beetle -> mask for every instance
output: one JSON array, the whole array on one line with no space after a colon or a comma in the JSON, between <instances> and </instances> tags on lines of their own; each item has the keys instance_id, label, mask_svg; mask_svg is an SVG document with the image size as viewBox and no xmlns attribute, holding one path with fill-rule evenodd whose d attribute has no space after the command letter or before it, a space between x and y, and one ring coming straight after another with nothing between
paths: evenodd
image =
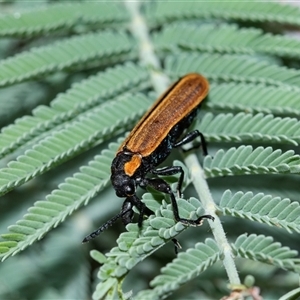
<instances>
[{"instance_id":1,"label":"beetle","mask_svg":"<svg viewBox=\"0 0 300 300\"><path fill-rule=\"evenodd\" d=\"M153 213L136 195L136 190L139 185L142 188L151 187L170 196L174 217L175 220L186 225L197 226L201 225L204 218L213 219L211 215L205 215L201 216L195 220L187 219L180 217L178 207L175 196L169 184L157 175L169 175L180 174L178 181L177 188L178 195L181 196L181 190L184 177L184 170L179 166L169 166L157 169L156 167L164 161L169 155L172 149L179 147L192 141L199 136L201 140L201 144L204 154L207 154L206 146L204 136L197 130L191 131L182 137L185 130L190 126L209 90L209 84L205 77L196 73L191 73L182 77L176 82L159 98L154 103L133 129L118 149L115 157L112 162L111 169L111 181L116 193L117 197L125 197L125 200L119 213L85 238L82 242L86 242L94 238L120 218L125 225L131 222L133 218L133 205L140 211L138 223L141 227L144 214L149 215ZM149 174L155 175L154 179L145 176Z\"/></svg>"}]
</instances>

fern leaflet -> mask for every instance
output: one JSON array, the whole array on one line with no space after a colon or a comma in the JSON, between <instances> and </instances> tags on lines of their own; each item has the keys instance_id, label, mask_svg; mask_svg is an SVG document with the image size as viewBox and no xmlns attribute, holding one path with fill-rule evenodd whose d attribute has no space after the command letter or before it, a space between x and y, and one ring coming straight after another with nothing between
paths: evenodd
<instances>
[{"instance_id":1,"label":"fern leaflet","mask_svg":"<svg viewBox=\"0 0 300 300\"><path fill-rule=\"evenodd\" d=\"M26 116L17 120L15 124L9 126L2 129L0 136L0 158L11 152L21 146L28 141L30 141L35 137L42 138L44 134L51 130L55 129L63 124L77 117L100 104L106 100L128 91L137 90L142 90L149 76L145 69L131 63L128 63L123 66L119 66L100 73L76 84L65 93L59 95L51 102L50 107L40 106L33 110L33 116Z\"/></svg>"},{"instance_id":2,"label":"fern leaflet","mask_svg":"<svg viewBox=\"0 0 300 300\"><path fill-rule=\"evenodd\" d=\"M211 18L229 21L248 21L277 22L286 24L299 25L300 13L299 9L289 6L285 6L278 3L270 2L261 2L258 6L256 1L245 1L231 2L223 1L225 2L214 2L210 1L206 2L201 2L200 6L198 2L186 2L158 1L154 11L150 3L148 6L147 16L150 22L157 26L179 20L211 19Z\"/></svg>"},{"instance_id":3,"label":"fern leaflet","mask_svg":"<svg viewBox=\"0 0 300 300\"><path fill-rule=\"evenodd\" d=\"M73 3L60 3L45 7L15 14L7 14L0 17L0 36L28 36L39 35L62 29L66 30L76 26L79 22L83 24L92 24L97 23L102 25L107 25L114 22L119 23L127 20L128 16L121 7L113 3L101 3L89 2L81 3L75 2Z\"/></svg>"},{"instance_id":4,"label":"fern leaflet","mask_svg":"<svg viewBox=\"0 0 300 300\"><path fill-rule=\"evenodd\" d=\"M17 83L66 69L71 67L82 66L88 63L93 62L99 65L107 65L109 60L113 58L114 62L122 61L136 57L136 46L125 32L119 31L118 33L110 31L96 33L92 33L59 41L52 45L33 49L27 52L23 52L13 57L1 61L0 68L0 87Z\"/></svg>"},{"instance_id":5,"label":"fern leaflet","mask_svg":"<svg viewBox=\"0 0 300 300\"><path fill-rule=\"evenodd\" d=\"M265 61L260 61L247 57L242 57L231 55L208 54L190 53L181 53L176 55L171 55L166 58L166 71L170 77L174 77L175 75L179 77L189 72L198 72L205 75L213 81L224 82L228 82L232 81L237 82L258 83L292 89L298 91L300 84L300 73L296 70L278 66Z\"/></svg>"},{"instance_id":6,"label":"fern leaflet","mask_svg":"<svg viewBox=\"0 0 300 300\"><path fill-rule=\"evenodd\" d=\"M213 114L207 113L202 119L197 127L205 136L208 141L215 141L219 142L221 141L248 142L246 141L265 143L274 143L298 145L300 141L300 125L297 119L275 117L271 115L256 114L256 115L241 113L236 115L230 114L218 114L215 118Z\"/></svg>"},{"instance_id":7,"label":"fern leaflet","mask_svg":"<svg viewBox=\"0 0 300 300\"><path fill-rule=\"evenodd\" d=\"M143 221L143 225L142 230L138 228L137 224L128 224L126 228L128 231L121 234L117 241L118 247L113 248L107 256L108 258L104 265L101 268L98 276L101 281L96 288L95 295L102 291L103 284L106 284L106 280L112 277L121 279L125 274L137 264L151 254L186 228L182 223L175 223L171 205L167 205L163 199L163 195L159 193L153 195L149 194L143 194L143 201L151 210L155 212L155 216L151 215L147 220ZM186 218L194 218L203 214L201 203L197 198L190 198L189 200L177 199L180 210L180 214Z\"/></svg>"},{"instance_id":8,"label":"fern leaflet","mask_svg":"<svg viewBox=\"0 0 300 300\"><path fill-rule=\"evenodd\" d=\"M212 84L208 99L205 103L206 106L211 109L236 111L259 112L267 114L285 115L299 117L300 115L300 108L299 95L298 91L292 90L288 88L270 86L239 83L223 83L219 84Z\"/></svg>"},{"instance_id":9,"label":"fern leaflet","mask_svg":"<svg viewBox=\"0 0 300 300\"><path fill-rule=\"evenodd\" d=\"M190 248L184 253L179 253L177 257L173 261L173 262L162 268L161 275L159 275L149 284L154 288L151 290L146 290L139 293L136 297L136 299L162 299L176 290L185 283L196 277L220 259L220 253L217 244L211 239L206 239L204 243L197 243L194 248Z\"/></svg>"},{"instance_id":10,"label":"fern leaflet","mask_svg":"<svg viewBox=\"0 0 300 300\"><path fill-rule=\"evenodd\" d=\"M260 146L255 149L251 146L241 146L237 148L231 148L226 151L222 149L217 152L213 158L209 156L205 157L204 162L204 169L207 176L210 177L235 175L258 174L296 174L300 173L300 155L295 155L293 150L282 153L280 149L274 150L270 147L264 148Z\"/></svg>"},{"instance_id":11,"label":"fern leaflet","mask_svg":"<svg viewBox=\"0 0 300 300\"><path fill-rule=\"evenodd\" d=\"M283 199L260 193L253 195L253 192L242 193L244 192L238 192L232 195L231 191L228 190L224 192L219 205L219 210L225 215L229 215L267 224L271 226L282 227L291 232L293 230L299 233L300 231L300 207L298 201L291 202L288 198Z\"/></svg>"},{"instance_id":12,"label":"fern leaflet","mask_svg":"<svg viewBox=\"0 0 300 300\"><path fill-rule=\"evenodd\" d=\"M6 193L13 188L26 182L38 175L45 172L54 166L61 163L101 142L101 139L107 138L118 130L130 125L148 107L149 103L146 97L142 95L131 96L127 95L117 100L102 104L94 110L83 115L77 120L63 130L55 132L52 136L47 137L34 146L23 155L19 156L16 161L11 161L6 168L0 169L0 194ZM137 113L134 111L137 106L141 110Z\"/></svg>"},{"instance_id":13,"label":"fern leaflet","mask_svg":"<svg viewBox=\"0 0 300 300\"><path fill-rule=\"evenodd\" d=\"M55 190L42 201L37 201L34 206L28 209L28 213L20 220L16 222L16 224L9 227L9 233L0 235L6 241L0 242L0 256L3 260L12 255L24 249L34 242L42 237L50 230L55 227L74 211L83 204L85 204L98 193L102 190L109 180L110 176L110 164L107 162L112 160L118 147L118 143L112 143L109 150L105 150L86 166L81 167L81 172L74 174L74 176L66 179L64 183L60 184L59 189Z\"/></svg>"},{"instance_id":14,"label":"fern leaflet","mask_svg":"<svg viewBox=\"0 0 300 300\"><path fill-rule=\"evenodd\" d=\"M252 234L248 236L245 234L239 236L235 243L231 245L235 254L241 257L266 263L279 267L286 270L290 270L299 273L300 271L300 260L294 257L298 255L297 251L289 249L288 247L284 247L278 242L273 242L273 238L261 235Z\"/></svg>"},{"instance_id":15,"label":"fern leaflet","mask_svg":"<svg viewBox=\"0 0 300 300\"><path fill-rule=\"evenodd\" d=\"M263 34L262 30L251 28L244 28L240 29L235 25L221 24L208 24L200 26L185 24L176 24L168 26L163 30L163 32L155 36L155 42L158 47L164 50L172 50L178 47L184 49L195 51L195 50L199 51L225 53L241 53L250 54L261 53L286 57L294 57L296 58L300 56L300 41L280 35L276 36L271 34Z\"/></svg>"}]
</instances>

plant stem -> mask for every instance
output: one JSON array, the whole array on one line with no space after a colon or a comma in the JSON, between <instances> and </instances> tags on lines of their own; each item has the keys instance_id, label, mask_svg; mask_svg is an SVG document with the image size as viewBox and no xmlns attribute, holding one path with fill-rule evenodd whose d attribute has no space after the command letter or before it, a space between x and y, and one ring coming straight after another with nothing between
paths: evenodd
<instances>
[{"instance_id":1,"label":"plant stem","mask_svg":"<svg viewBox=\"0 0 300 300\"><path fill-rule=\"evenodd\" d=\"M157 93L160 94L169 86L170 82L169 78L164 74L161 68L159 59L155 54L151 40L149 35L149 31L144 17L140 12L141 2L137 1L128 0L124 0L126 6L131 15L132 23L131 21L130 28L131 32L138 42L139 48L139 52L140 62L144 65L149 68L151 80L154 87Z\"/></svg>"},{"instance_id":2,"label":"plant stem","mask_svg":"<svg viewBox=\"0 0 300 300\"><path fill-rule=\"evenodd\" d=\"M216 206L209 190L207 182L205 179L204 172L199 163L195 154L191 154L185 157L185 162L191 173L192 180L206 213L212 215L215 219L215 221L208 221L219 248L222 252L224 256L223 263L229 278L230 284L235 285L240 284L240 281L235 264L231 247L226 238L226 236L220 220L216 213ZM153 87L158 93L162 93L169 85L169 81L168 77L164 75L161 69L159 60L155 54L149 35L149 31L144 18L140 11L141 2L137 1L125 0L125 4L132 17L132 22L130 26L130 30L138 42L139 46L139 54L141 63L148 67L150 72Z\"/></svg>"},{"instance_id":3,"label":"plant stem","mask_svg":"<svg viewBox=\"0 0 300 300\"><path fill-rule=\"evenodd\" d=\"M227 239L222 225L220 219L216 213L216 206L209 189L207 182L205 178L204 171L200 165L196 155L192 153L185 157L184 161L190 172L191 179L203 206L206 214L212 215L215 219L214 221L208 220L210 226L215 239L218 246L220 250L224 254L223 263L226 271L231 285L239 285L240 281L233 257L232 249Z\"/></svg>"}]
</instances>

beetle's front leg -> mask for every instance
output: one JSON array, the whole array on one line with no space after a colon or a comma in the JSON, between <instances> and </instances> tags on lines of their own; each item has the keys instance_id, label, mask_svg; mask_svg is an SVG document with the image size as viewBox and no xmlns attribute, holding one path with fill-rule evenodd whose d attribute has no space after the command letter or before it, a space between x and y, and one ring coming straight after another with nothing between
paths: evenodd
<instances>
[{"instance_id":1,"label":"beetle's front leg","mask_svg":"<svg viewBox=\"0 0 300 300\"><path fill-rule=\"evenodd\" d=\"M146 206L134 193L134 195L127 197L123 204L122 209L122 211L127 212L122 215L122 220L124 225L128 225L127 224L132 222L134 212L133 211L133 206L137 206L136 207L139 211L140 212L138 220L138 226L141 227L142 225L144 215L149 215L153 214L153 211L146 207Z\"/></svg>"},{"instance_id":2,"label":"beetle's front leg","mask_svg":"<svg viewBox=\"0 0 300 300\"><path fill-rule=\"evenodd\" d=\"M152 179L147 179L147 185L159 191L170 195L173 211L174 217L176 221L176 222L180 222L186 225L195 226L200 226L205 218L213 220L215 219L210 215L204 215L199 217L195 220L185 219L186 218L181 218L179 214L178 204L169 184L162 179L160 178L156 178Z\"/></svg>"}]
</instances>

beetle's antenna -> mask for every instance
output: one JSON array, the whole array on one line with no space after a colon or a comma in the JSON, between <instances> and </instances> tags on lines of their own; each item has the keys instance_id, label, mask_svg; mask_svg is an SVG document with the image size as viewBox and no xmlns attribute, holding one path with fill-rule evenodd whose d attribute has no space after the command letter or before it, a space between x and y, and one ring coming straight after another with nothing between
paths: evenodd
<instances>
[{"instance_id":1,"label":"beetle's antenna","mask_svg":"<svg viewBox=\"0 0 300 300\"><path fill-rule=\"evenodd\" d=\"M122 210L116 215L101 226L96 230L92 232L92 233L88 235L83 239L82 243L84 243L88 242L96 237L105 230L109 227L113 225L119 218L121 218L133 208L130 207L126 210Z\"/></svg>"}]
</instances>

